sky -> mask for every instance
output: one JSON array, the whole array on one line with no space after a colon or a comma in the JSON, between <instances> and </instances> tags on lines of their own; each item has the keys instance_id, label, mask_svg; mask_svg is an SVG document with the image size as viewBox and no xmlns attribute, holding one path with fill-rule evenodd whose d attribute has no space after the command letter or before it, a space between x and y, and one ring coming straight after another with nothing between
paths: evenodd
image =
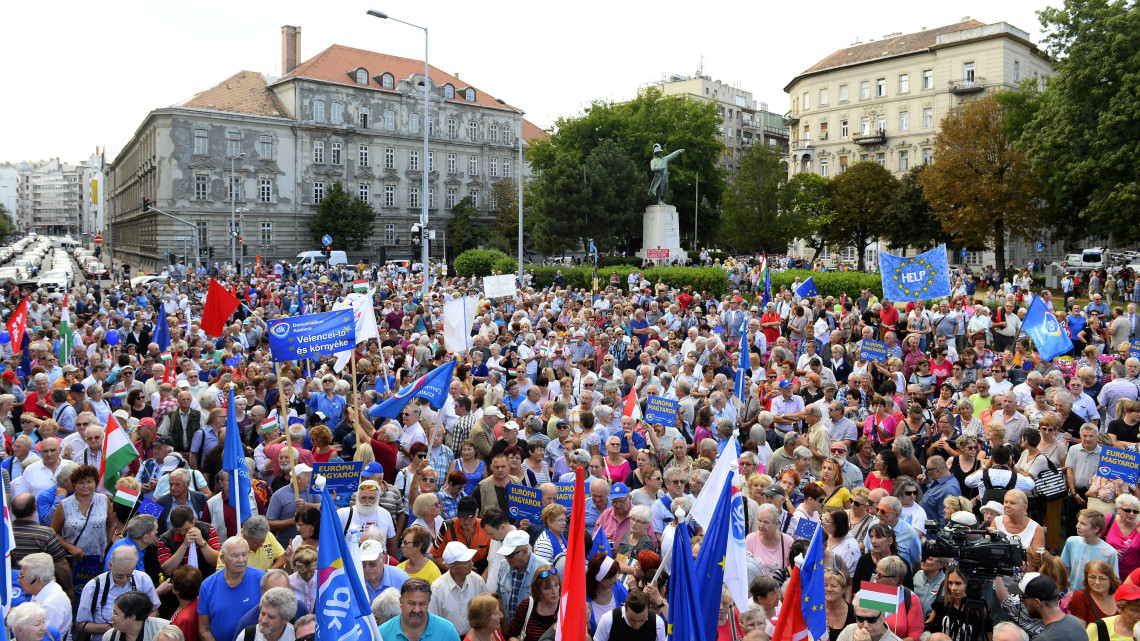
<instances>
[{"instance_id":1,"label":"sky","mask_svg":"<svg viewBox=\"0 0 1140 641\"><path fill-rule=\"evenodd\" d=\"M301 59L306 60L334 43L422 60L424 37L419 29L365 15L369 8L429 29L430 64L460 76L476 88L524 109L530 121L550 129L559 118L577 115L594 100L620 101L635 97L638 87L672 74L693 75L702 63L706 75L741 87L778 114L787 111L789 102L783 88L793 77L836 50L896 31L907 33L957 22L967 16L986 23L1005 21L1028 32L1035 43L1043 38L1036 12L1049 4L1044 0L959 0L953 3L886 0L870 3L809 0L798 4L726 0L709 4L671 0L648 2L580 0L574 3L498 0L468 2L460 0L278 1L246 0L113 0L106 2L57 0L21 3L10 8L0 26L0 52L5 99L0 101L0 162L34 161L55 157L77 164L100 148L112 159L138 128L149 111L178 103L244 69L281 76L281 25L302 26Z\"/></svg>"}]
</instances>

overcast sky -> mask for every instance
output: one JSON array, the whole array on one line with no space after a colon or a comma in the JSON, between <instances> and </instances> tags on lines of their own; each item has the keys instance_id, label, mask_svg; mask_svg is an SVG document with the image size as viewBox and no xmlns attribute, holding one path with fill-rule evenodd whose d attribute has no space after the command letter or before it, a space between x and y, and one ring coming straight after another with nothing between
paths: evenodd
<instances>
[{"instance_id":1,"label":"overcast sky","mask_svg":"<svg viewBox=\"0 0 1140 641\"><path fill-rule=\"evenodd\" d=\"M371 7L430 29L430 62L485 92L523 108L534 123L549 129L558 117L578 115L592 100L625 100L635 95L638 87L673 73L693 75L703 58L705 74L750 91L773 111L783 113L789 106L783 87L794 76L837 49L896 31L909 32L955 23L968 16L986 23L1005 21L1029 32L1034 43L1042 37L1035 11L1047 5L1046 0L964 0L934 3L894 0L866 3L814 0L803 2L647 2L582 0L578 2L420 0L320 1L202 0L24 1L11 8L0 25L0 58L3 62L4 99L0 101L0 162L60 158L67 162L82 162L98 147L117 154L151 109L172 105L244 69L280 76L281 25L302 26L302 59L307 59L334 43L420 59L423 53L423 32L398 23L369 17L364 12Z\"/></svg>"}]
</instances>

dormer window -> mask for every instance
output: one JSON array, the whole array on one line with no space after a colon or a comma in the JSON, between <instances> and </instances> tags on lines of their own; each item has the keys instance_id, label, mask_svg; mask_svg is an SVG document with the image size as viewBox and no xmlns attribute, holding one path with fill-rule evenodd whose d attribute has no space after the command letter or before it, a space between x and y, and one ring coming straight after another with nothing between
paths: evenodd
<instances>
[{"instance_id":1,"label":"dormer window","mask_svg":"<svg viewBox=\"0 0 1140 641\"><path fill-rule=\"evenodd\" d=\"M355 75L356 84L365 85L369 84L368 74L366 70L362 68L356 70Z\"/></svg>"},{"instance_id":2,"label":"dormer window","mask_svg":"<svg viewBox=\"0 0 1140 641\"><path fill-rule=\"evenodd\" d=\"M390 89L394 88L394 76L390 73L383 73L380 78L380 84L382 88Z\"/></svg>"},{"instance_id":3,"label":"dormer window","mask_svg":"<svg viewBox=\"0 0 1140 641\"><path fill-rule=\"evenodd\" d=\"M464 94L465 92L465 100L473 103L476 99L476 94L474 88L466 88Z\"/></svg>"},{"instance_id":4,"label":"dormer window","mask_svg":"<svg viewBox=\"0 0 1140 641\"><path fill-rule=\"evenodd\" d=\"M449 84L444 84L444 97L448 99L455 99L455 89L453 85Z\"/></svg>"}]
</instances>

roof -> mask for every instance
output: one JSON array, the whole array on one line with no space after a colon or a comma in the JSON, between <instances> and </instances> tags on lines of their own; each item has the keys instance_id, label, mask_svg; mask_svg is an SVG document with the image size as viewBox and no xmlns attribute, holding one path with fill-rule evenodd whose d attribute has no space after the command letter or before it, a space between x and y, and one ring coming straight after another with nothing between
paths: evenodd
<instances>
[{"instance_id":1,"label":"roof","mask_svg":"<svg viewBox=\"0 0 1140 641\"><path fill-rule=\"evenodd\" d=\"M267 79L260 73L251 71L241 71L216 85L174 106L265 116L290 117L279 99L268 87Z\"/></svg>"},{"instance_id":2,"label":"roof","mask_svg":"<svg viewBox=\"0 0 1140 641\"><path fill-rule=\"evenodd\" d=\"M847 48L836 51L800 74L785 87L785 91L789 91L792 85L802 77L828 70L868 63L884 59L924 52L935 46L938 36L970 28L983 27L984 23L972 19L958 23L855 45Z\"/></svg>"},{"instance_id":3,"label":"roof","mask_svg":"<svg viewBox=\"0 0 1140 641\"><path fill-rule=\"evenodd\" d=\"M524 118L523 121L523 140L529 143L535 139L545 141L550 139L550 133L542 129Z\"/></svg>"}]
</instances>

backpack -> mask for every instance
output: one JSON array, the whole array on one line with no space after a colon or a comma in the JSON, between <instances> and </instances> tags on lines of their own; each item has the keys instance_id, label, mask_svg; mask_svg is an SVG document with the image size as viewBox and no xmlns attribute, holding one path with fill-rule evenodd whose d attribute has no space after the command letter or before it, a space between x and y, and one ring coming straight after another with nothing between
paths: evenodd
<instances>
[{"instance_id":1,"label":"backpack","mask_svg":"<svg viewBox=\"0 0 1140 641\"><path fill-rule=\"evenodd\" d=\"M999 503L1003 503L1005 494L1016 486L1017 476L1011 469L1009 482L1004 487L1000 486L996 487L991 484L989 476L990 468L983 471L982 479L984 490L981 500L982 506L991 501Z\"/></svg>"}]
</instances>

